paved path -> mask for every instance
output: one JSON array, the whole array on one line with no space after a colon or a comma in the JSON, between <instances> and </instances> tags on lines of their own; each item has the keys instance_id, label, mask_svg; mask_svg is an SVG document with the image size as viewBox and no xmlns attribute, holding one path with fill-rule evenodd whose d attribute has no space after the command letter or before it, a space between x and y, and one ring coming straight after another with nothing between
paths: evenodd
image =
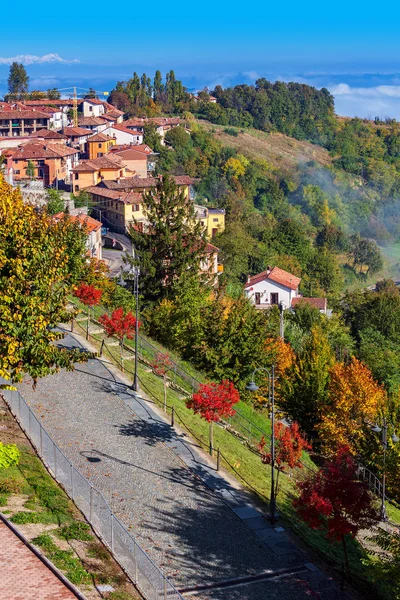
<instances>
[{"instance_id":1,"label":"paved path","mask_svg":"<svg viewBox=\"0 0 400 600\"><path fill-rule=\"evenodd\" d=\"M132 529L141 545L184 594L190 595L195 587L204 586L197 596L203 600L260 600L264 598L294 598L302 600L311 596L325 599L346 597L329 578L309 565L309 559L291 543L284 532L274 530L258 511L251 506L249 496L232 486L214 471L186 436L179 435L153 410L152 406L123 385L115 384L115 377L100 360L93 359L84 365L78 365L74 372L62 372L39 381L35 391L27 382L20 386L20 392L40 417L45 428L78 470L82 472L104 495L119 518ZM75 346L79 343L68 335L64 345ZM225 581L230 581L230 588L223 587ZM253 581L255 576L262 576L262 580Z\"/></svg>"},{"instance_id":2,"label":"paved path","mask_svg":"<svg viewBox=\"0 0 400 600\"><path fill-rule=\"evenodd\" d=\"M0 563L1 567L0 588L0 600L76 600L78 596L67 588L66 586L34 552L18 538L16 534L2 521L0 521Z\"/></svg>"}]
</instances>

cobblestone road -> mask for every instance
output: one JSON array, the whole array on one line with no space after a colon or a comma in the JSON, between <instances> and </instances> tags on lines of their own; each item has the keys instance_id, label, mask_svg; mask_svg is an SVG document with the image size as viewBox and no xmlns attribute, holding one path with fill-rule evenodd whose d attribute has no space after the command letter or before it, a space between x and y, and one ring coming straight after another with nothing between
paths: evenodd
<instances>
[{"instance_id":1,"label":"cobblestone road","mask_svg":"<svg viewBox=\"0 0 400 600\"><path fill-rule=\"evenodd\" d=\"M28 382L20 385L20 392L32 407L49 433L76 468L100 490L109 502L116 515L135 533L140 544L178 588L207 584L288 568L303 566L308 559L299 552L282 553L265 546L255 534L224 502L218 495L207 487L196 473L187 467L174 451L174 444L178 439L177 434L154 413L148 404L145 409L150 419L146 422L127 406L124 394L119 395L109 390L113 376L99 360L91 360L86 364L77 366L75 372L64 372L39 380L35 391ZM202 592L201 598L256 600L272 597L304 599L311 597L307 576L298 575L287 582L282 578L275 587L271 581L218 592ZM342 598L334 585L321 575L323 593L318 598ZM78 345L73 338L67 336L65 344ZM202 463L201 456L195 456L196 462Z\"/></svg>"}]
</instances>

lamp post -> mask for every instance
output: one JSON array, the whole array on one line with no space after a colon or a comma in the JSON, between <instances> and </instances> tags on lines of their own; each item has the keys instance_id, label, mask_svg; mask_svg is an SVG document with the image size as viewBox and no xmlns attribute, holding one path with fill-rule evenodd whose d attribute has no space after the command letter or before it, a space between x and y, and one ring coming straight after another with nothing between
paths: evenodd
<instances>
[{"instance_id":1,"label":"lamp post","mask_svg":"<svg viewBox=\"0 0 400 600\"><path fill-rule=\"evenodd\" d=\"M283 302L282 301L279 303L280 319L280 336L283 341L284 339L284 312L285 306Z\"/></svg>"},{"instance_id":2,"label":"lamp post","mask_svg":"<svg viewBox=\"0 0 400 600\"><path fill-rule=\"evenodd\" d=\"M139 385L138 372L138 346L139 324L139 284L140 268L137 266L133 266L127 273L130 280L133 275L133 282L134 284L133 291L135 298L136 309L135 322L135 351L134 372L134 376L132 388L135 391L139 391L140 387ZM123 271L121 266L121 272L119 281L119 285L126 286L126 282L123 278ZM135 258L134 248L132 246L132 257Z\"/></svg>"},{"instance_id":3,"label":"lamp post","mask_svg":"<svg viewBox=\"0 0 400 600\"><path fill-rule=\"evenodd\" d=\"M383 449L383 463L382 486L382 491L381 506L380 517L383 522L388 520L386 509L385 501L386 489L386 462L387 440L387 433L388 425L386 417L383 417L382 427L375 425L371 428L373 432L378 433L382 433L381 440L382 445ZM391 439L393 443L398 443L400 440L398 436L393 432Z\"/></svg>"},{"instance_id":4,"label":"lamp post","mask_svg":"<svg viewBox=\"0 0 400 600\"><path fill-rule=\"evenodd\" d=\"M275 411L274 399L275 377L275 365L273 365L270 372L268 369L261 367L254 370L251 381L246 387L247 390L254 392L259 389L254 380L255 374L260 371L265 371L268 375L268 382L269 398L271 405L271 482L270 505L270 518L273 525L279 516L276 509L275 480L275 437L274 433Z\"/></svg>"}]
</instances>

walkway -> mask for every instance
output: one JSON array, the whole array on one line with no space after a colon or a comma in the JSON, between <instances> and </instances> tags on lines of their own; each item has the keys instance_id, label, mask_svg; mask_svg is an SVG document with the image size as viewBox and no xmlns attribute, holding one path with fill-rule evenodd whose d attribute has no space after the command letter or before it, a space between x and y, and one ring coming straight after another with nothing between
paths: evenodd
<instances>
[{"instance_id":1,"label":"walkway","mask_svg":"<svg viewBox=\"0 0 400 600\"><path fill-rule=\"evenodd\" d=\"M66 586L32 550L28 545L24 544L2 519L0 522L0 563L1 567L0 588L0 600L75 600L83 597L72 592Z\"/></svg>"},{"instance_id":2,"label":"walkway","mask_svg":"<svg viewBox=\"0 0 400 600\"><path fill-rule=\"evenodd\" d=\"M249 496L233 487L211 468L188 439L179 435L153 411L153 407L124 386L115 382L115 377L100 360L92 359L72 372L62 372L39 381L35 391L27 382L20 386L20 392L32 407L48 432L75 466L106 498L116 514L136 535L139 543L182 592L189 597L195 591L197 598L217 600L258 600L270 598L305 600L311 596L325 599L346 597L328 577L308 563L309 559L290 542L281 528L273 529L260 513L251 506ZM65 345L74 346L79 344L72 336L66 336Z\"/></svg>"}]
</instances>

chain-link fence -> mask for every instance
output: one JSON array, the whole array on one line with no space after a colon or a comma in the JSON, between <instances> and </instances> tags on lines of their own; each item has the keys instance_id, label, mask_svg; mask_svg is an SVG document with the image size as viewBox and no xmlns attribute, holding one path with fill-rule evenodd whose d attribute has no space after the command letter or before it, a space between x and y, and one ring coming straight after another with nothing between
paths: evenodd
<instances>
[{"instance_id":1,"label":"chain-link fence","mask_svg":"<svg viewBox=\"0 0 400 600\"><path fill-rule=\"evenodd\" d=\"M79 473L59 448L52 440L18 391L3 389L0 390L10 409L35 447L39 455L53 476L63 487L74 502L82 512L97 534L111 551L116 559L136 586L147 600L183 600L182 596L136 541L132 535L113 513L107 502L99 491L95 489L87 479ZM0 383L10 385L6 380L0 378Z\"/></svg>"}]
</instances>

